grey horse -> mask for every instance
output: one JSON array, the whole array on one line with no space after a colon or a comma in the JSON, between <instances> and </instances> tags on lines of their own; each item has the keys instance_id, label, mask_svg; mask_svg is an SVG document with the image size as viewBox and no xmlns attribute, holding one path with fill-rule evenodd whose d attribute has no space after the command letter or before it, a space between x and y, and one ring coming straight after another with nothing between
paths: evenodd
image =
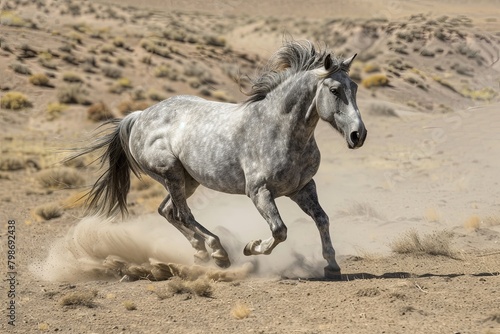
<instances>
[{"instance_id":1,"label":"grey horse","mask_svg":"<svg viewBox=\"0 0 500 334\"><path fill-rule=\"evenodd\" d=\"M96 213L111 216L127 212L127 196L130 186L130 170L138 176L144 173L161 183L169 193L157 210L188 239L196 251L195 259L198 263L210 260L206 245L212 250L211 256L217 265L224 268L230 266L229 256L217 236L201 225L192 214L187 201L200 184L217 191L233 194L246 194L269 225L273 236L266 239L250 241L243 249L244 255L270 254L276 246L287 238L287 230L275 203L275 198L286 195L314 220L320 233L323 256L328 264L325 268L325 277L338 278L340 273L329 231L329 218L319 203L314 178L320 164L320 154L314 136L315 127L320 119L329 123L344 137L350 150L363 146L367 133L356 103L357 86L347 74L355 55L347 59L335 58L328 50L317 48L308 41L287 41L270 59L259 77L255 79L247 100L239 104L215 102L192 96L176 96L158 103L142 111L133 112L122 119L111 120L107 123L107 130L74 157L102 149L101 164L109 166L89 191L88 207Z\"/></svg>"}]
</instances>

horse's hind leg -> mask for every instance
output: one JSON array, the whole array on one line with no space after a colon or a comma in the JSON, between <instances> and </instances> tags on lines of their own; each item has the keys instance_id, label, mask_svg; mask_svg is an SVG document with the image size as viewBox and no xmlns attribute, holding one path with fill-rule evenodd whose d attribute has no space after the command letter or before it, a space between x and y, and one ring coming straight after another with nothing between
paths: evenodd
<instances>
[{"instance_id":1,"label":"horse's hind leg","mask_svg":"<svg viewBox=\"0 0 500 334\"><path fill-rule=\"evenodd\" d=\"M221 244L219 238L196 221L189 208L186 200L194 191L198 185L185 171L180 163L175 169L170 169L164 176L164 183L169 193L169 197L165 199L159 209L160 214L163 216L183 233L197 251L195 257L200 260L204 260L208 257L206 252L205 243L213 250L212 257L217 265L224 268L230 266L229 256Z\"/></svg>"},{"instance_id":2,"label":"horse's hind leg","mask_svg":"<svg viewBox=\"0 0 500 334\"><path fill-rule=\"evenodd\" d=\"M289 198L296 202L303 211L313 218L316 224L320 234L322 245L322 249L323 257L327 260L328 264L324 269L325 273L325 277L329 278L340 279L340 268L335 259L335 253L330 236L329 227L329 218L322 208L319 203L315 184L314 180L312 180L307 184L298 192Z\"/></svg>"},{"instance_id":3,"label":"horse's hind leg","mask_svg":"<svg viewBox=\"0 0 500 334\"><path fill-rule=\"evenodd\" d=\"M203 237L184 226L182 222L176 218L175 209L169 194L165 199L160 205L158 211L164 217L186 237L196 251L194 257L195 259L195 263L201 263L209 261L209 255L206 249L205 244Z\"/></svg>"}]
</instances>

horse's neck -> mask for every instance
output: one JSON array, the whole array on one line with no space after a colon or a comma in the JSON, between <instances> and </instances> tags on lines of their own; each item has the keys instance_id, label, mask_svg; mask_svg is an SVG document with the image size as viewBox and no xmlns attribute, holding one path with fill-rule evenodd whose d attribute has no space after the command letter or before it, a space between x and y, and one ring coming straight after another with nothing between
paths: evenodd
<instances>
[{"instance_id":1,"label":"horse's neck","mask_svg":"<svg viewBox=\"0 0 500 334\"><path fill-rule=\"evenodd\" d=\"M319 120L319 116L316 111L315 100L317 89L318 77L310 71L298 74L287 79L274 90L271 94L269 101L267 101L272 108L268 112L278 112L290 115L290 119L294 122L293 127L304 130L312 134Z\"/></svg>"}]
</instances>

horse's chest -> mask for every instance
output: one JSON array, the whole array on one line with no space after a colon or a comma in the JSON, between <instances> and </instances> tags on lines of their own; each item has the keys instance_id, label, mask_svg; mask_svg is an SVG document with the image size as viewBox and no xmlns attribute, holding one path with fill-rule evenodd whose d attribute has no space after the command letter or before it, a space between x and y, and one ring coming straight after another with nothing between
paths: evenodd
<instances>
[{"instance_id":1,"label":"horse's chest","mask_svg":"<svg viewBox=\"0 0 500 334\"><path fill-rule=\"evenodd\" d=\"M287 195L298 190L308 183L316 173L319 167L320 161L320 154L316 147L311 147L307 150L305 150L300 153L296 152L284 154L269 155L267 160L262 167L261 171L267 174L265 177L268 188L272 188L277 196Z\"/></svg>"}]
</instances>

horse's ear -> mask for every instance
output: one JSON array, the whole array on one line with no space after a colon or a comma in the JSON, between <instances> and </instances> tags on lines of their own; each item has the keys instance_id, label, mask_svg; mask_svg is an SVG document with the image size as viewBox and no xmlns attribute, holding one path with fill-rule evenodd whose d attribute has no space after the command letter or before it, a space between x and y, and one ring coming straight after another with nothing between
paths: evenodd
<instances>
[{"instance_id":1,"label":"horse's ear","mask_svg":"<svg viewBox=\"0 0 500 334\"><path fill-rule=\"evenodd\" d=\"M329 53L325 58L324 62L324 66L325 70L329 71L331 68L333 64L333 62L331 58L331 56Z\"/></svg>"},{"instance_id":2,"label":"horse's ear","mask_svg":"<svg viewBox=\"0 0 500 334\"><path fill-rule=\"evenodd\" d=\"M358 54L354 54L353 56L349 58L344 60L342 63L342 67L348 70L350 67L352 62L355 58L357 55Z\"/></svg>"}]
</instances>

